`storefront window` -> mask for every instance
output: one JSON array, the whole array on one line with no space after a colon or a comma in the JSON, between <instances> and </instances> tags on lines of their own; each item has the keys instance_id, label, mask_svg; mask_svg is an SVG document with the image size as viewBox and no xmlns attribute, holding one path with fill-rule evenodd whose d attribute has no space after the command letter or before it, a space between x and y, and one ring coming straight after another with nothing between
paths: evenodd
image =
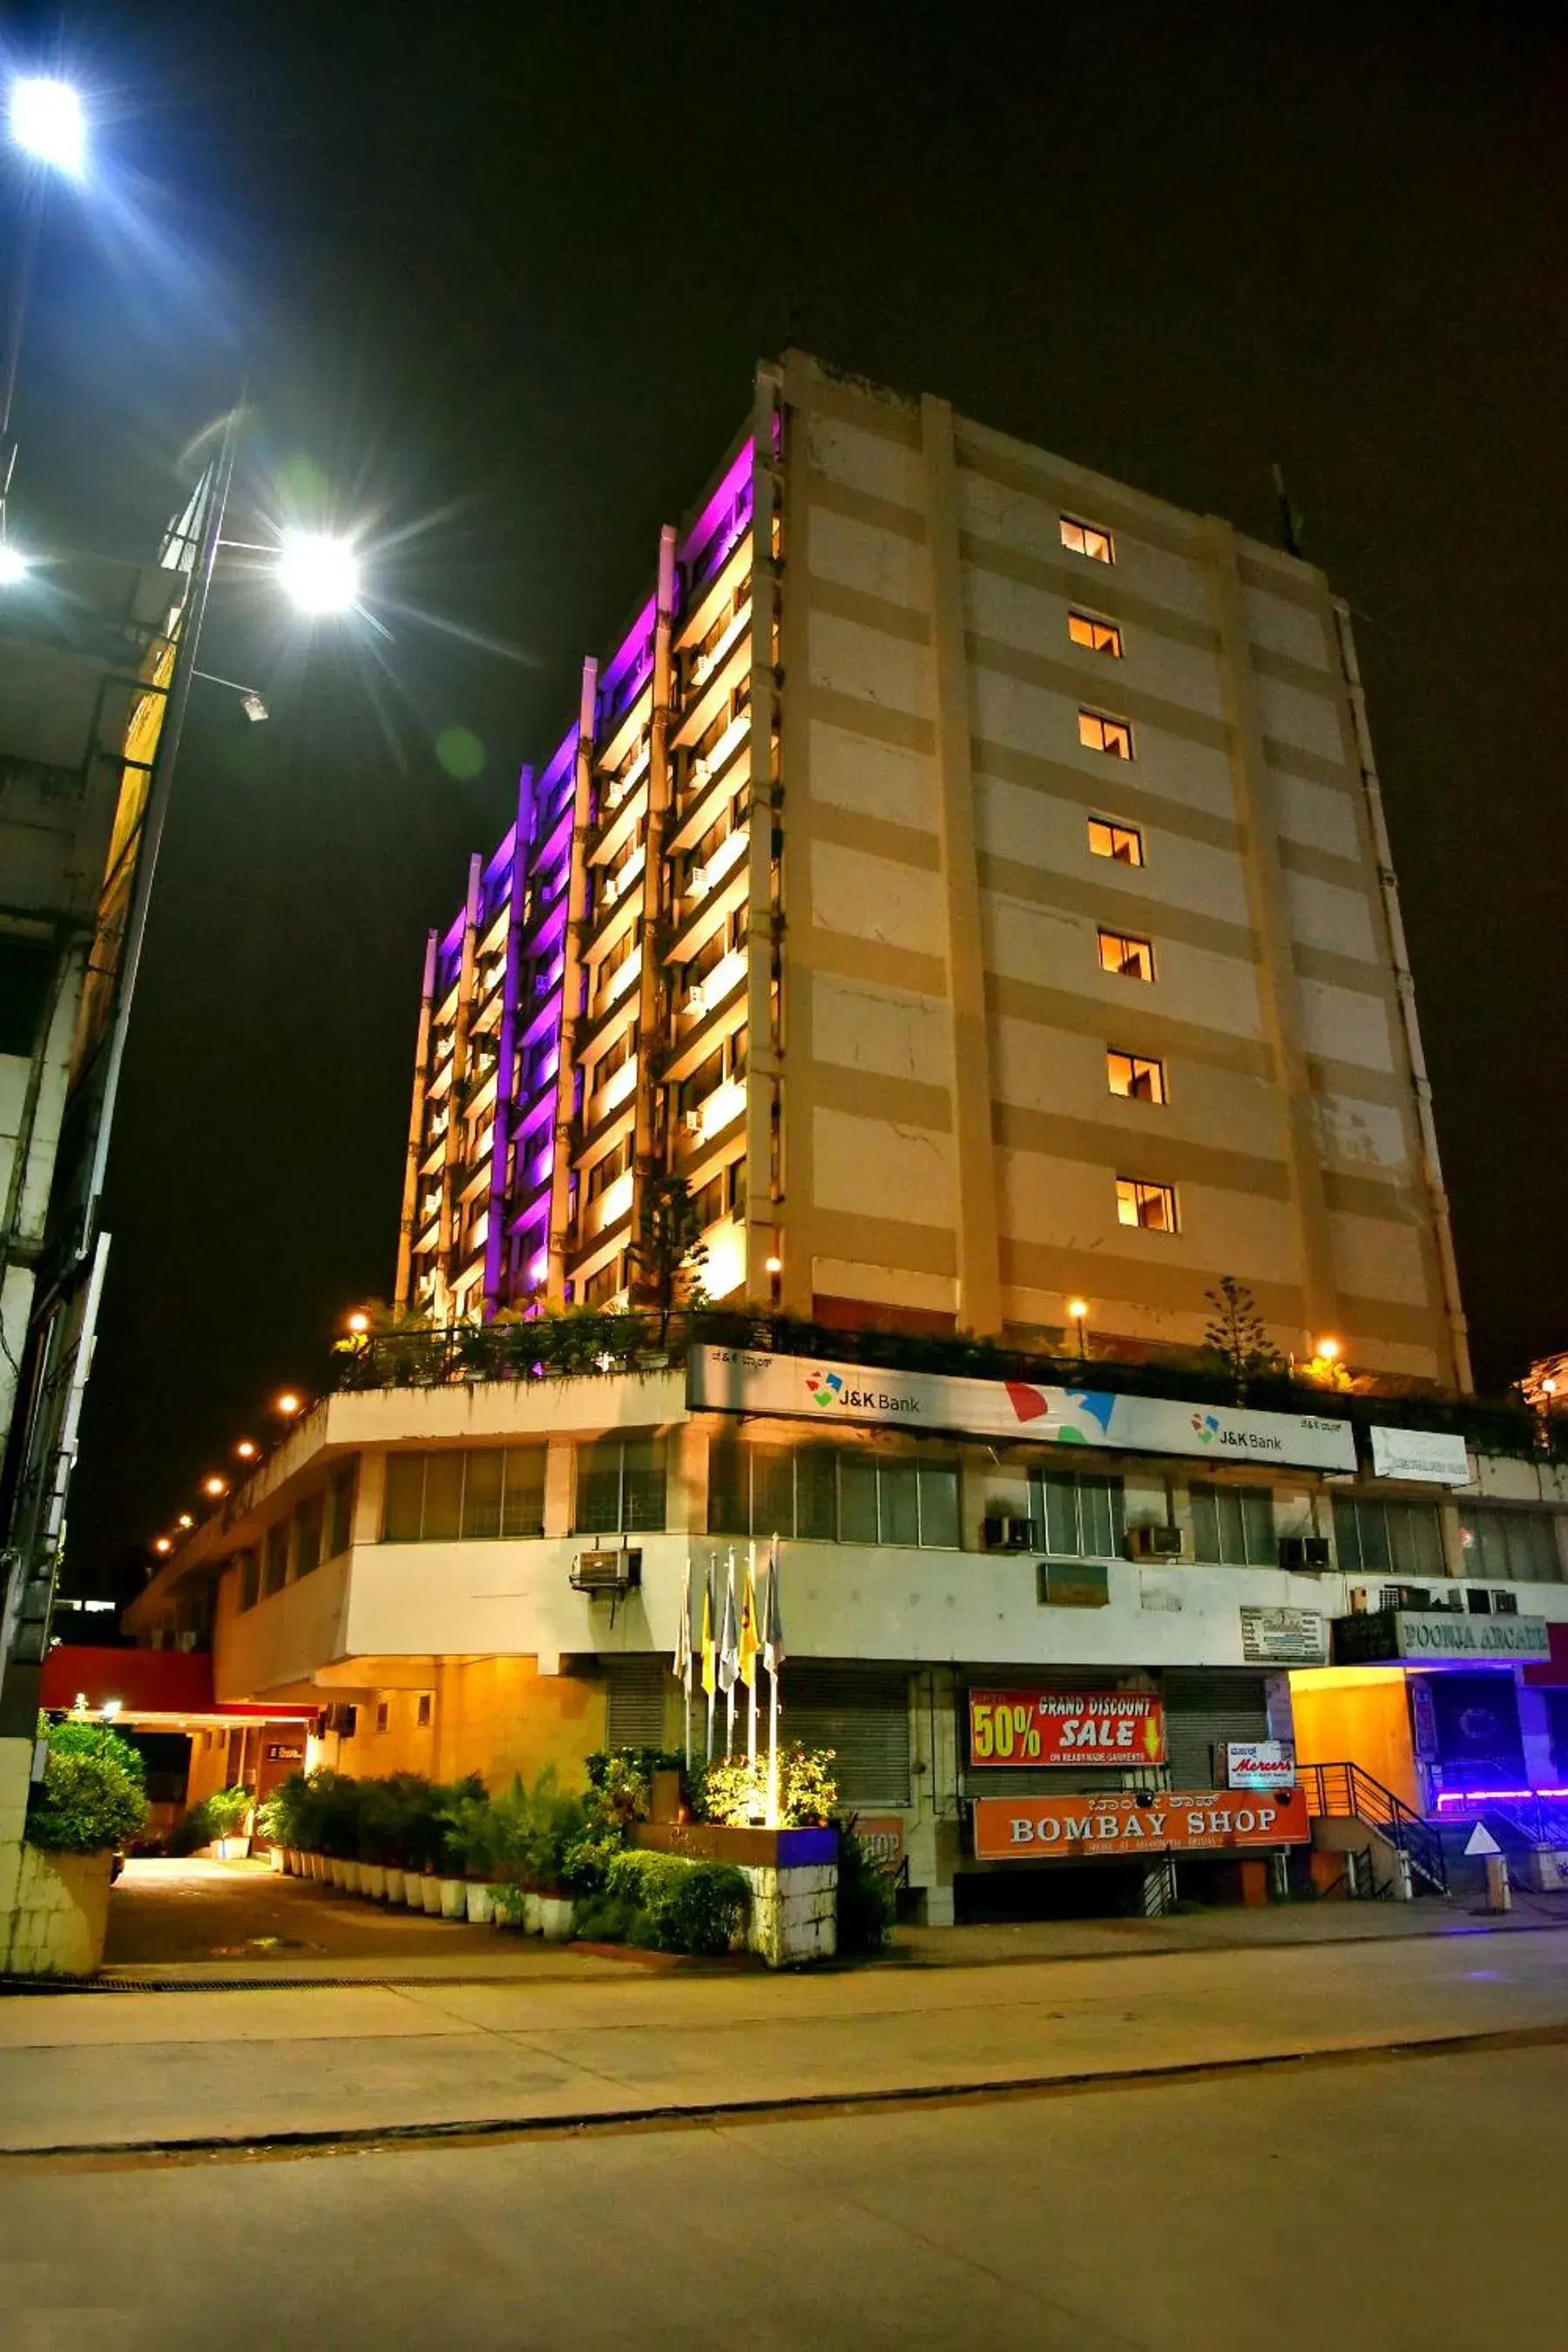
<instances>
[{"instance_id":1,"label":"storefront window","mask_svg":"<svg viewBox=\"0 0 1568 2352\"><path fill-rule=\"evenodd\" d=\"M1554 1514L1462 1503L1458 1511L1465 1574L1473 1577L1504 1580L1561 1581L1564 1572L1556 1539Z\"/></svg>"},{"instance_id":2,"label":"storefront window","mask_svg":"<svg viewBox=\"0 0 1568 2352\"><path fill-rule=\"evenodd\" d=\"M577 1448L575 1527L579 1532L598 1533L663 1529L666 1518L665 1447L662 1439L608 1439Z\"/></svg>"},{"instance_id":3,"label":"storefront window","mask_svg":"<svg viewBox=\"0 0 1568 2352\"><path fill-rule=\"evenodd\" d=\"M1436 1504L1389 1502L1358 1496L1336 1496L1333 1506L1338 1561L1341 1570L1416 1579L1440 1578L1446 1573L1439 1510Z\"/></svg>"},{"instance_id":4,"label":"storefront window","mask_svg":"<svg viewBox=\"0 0 1568 2352\"><path fill-rule=\"evenodd\" d=\"M866 1449L840 1449L819 1444L796 1448L748 1444L731 1437L715 1440L710 1451L709 1527L711 1533L889 1546L957 1549L960 1541L959 1473L956 1458L946 1455L883 1454Z\"/></svg>"},{"instance_id":5,"label":"storefront window","mask_svg":"<svg viewBox=\"0 0 1568 2352\"><path fill-rule=\"evenodd\" d=\"M1194 1538L1194 1556L1197 1562L1259 1567L1279 1565L1278 1542L1275 1530L1272 1489L1232 1486L1194 1482L1190 1489Z\"/></svg>"}]
</instances>

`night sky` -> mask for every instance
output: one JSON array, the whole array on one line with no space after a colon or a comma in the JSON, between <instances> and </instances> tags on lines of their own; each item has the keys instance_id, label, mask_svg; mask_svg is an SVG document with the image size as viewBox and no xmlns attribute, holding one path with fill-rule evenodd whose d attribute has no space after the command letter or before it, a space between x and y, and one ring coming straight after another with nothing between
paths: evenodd
<instances>
[{"instance_id":1,"label":"night sky","mask_svg":"<svg viewBox=\"0 0 1568 2352\"><path fill-rule=\"evenodd\" d=\"M391 1286L423 931L456 909L469 849L489 847L507 820L517 763L552 749L572 713L581 654L608 646L651 577L658 525L683 511L743 416L754 359L793 339L837 365L918 392L1162 496L1271 537L1277 457L1305 520L1305 550L1352 603L1399 872L1481 1383L1498 1385L1568 1336L1564 1239L1563 822L1564 41L1555 12L1173 5L543 6L137 3L68 10L67 57L98 110L101 184L53 206L23 368L14 530L140 553L177 499L176 451L247 379L257 419L236 535L289 510L364 526L378 552L369 604L389 630L302 640L251 583L217 598L204 665L267 690L273 720L253 729L223 693L198 688L161 868L110 1169L111 1277L71 1517L70 1585L102 1589L120 1548L165 1525L280 1382L320 1379L334 1318ZM479 774L454 778L435 746L455 726L486 747Z\"/></svg>"}]
</instances>

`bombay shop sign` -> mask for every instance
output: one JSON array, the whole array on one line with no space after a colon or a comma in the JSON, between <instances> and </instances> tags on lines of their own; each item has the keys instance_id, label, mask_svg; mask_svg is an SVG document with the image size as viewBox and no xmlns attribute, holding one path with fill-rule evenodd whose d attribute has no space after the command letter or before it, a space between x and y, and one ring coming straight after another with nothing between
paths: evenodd
<instances>
[{"instance_id":1,"label":"bombay shop sign","mask_svg":"<svg viewBox=\"0 0 1568 2352\"><path fill-rule=\"evenodd\" d=\"M1480 1663L1546 1661L1552 1655L1547 1621L1526 1616L1467 1614L1457 1612L1401 1612L1382 1611L1336 1620L1333 1627L1335 1663Z\"/></svg>"},{"instance_id":2,"label":"bombay shop sign","mask_svg":"<svg viewBox=\"0 0 1568 2352\"><path fill-rule=\"evenodd\" d=\"M1275 1847L1308 1841L1310 1827L1304 1794L1298 1787L1253 1795L1234 1790L1172 1793L1148 1797L1123 1794L1068 1797L990 1798L973 1800L974 1854L979 1861L1047 1860Z\"/></svg>"},{"instance_id":3,"label":"bombay shop sign","mask_svg":"<svg viewBox=\"0 0 1568 2352\"><path fill-rule=\"evenodd\" d=\"M1353 1434L1350 1423L1098 1391L892 1371L830 1360L696 1346L689 1357L688 1402L692 1409L792 1417L825 1426L868 1423L1081 1447L1349 1471L1357 1466Z\"/></svg>"}]
</instances>

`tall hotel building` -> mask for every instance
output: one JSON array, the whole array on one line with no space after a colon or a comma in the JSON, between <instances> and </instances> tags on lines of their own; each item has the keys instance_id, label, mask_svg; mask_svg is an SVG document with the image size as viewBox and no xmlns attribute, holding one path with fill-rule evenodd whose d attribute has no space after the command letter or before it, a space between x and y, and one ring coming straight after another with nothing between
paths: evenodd
<instances>
[{"instance_id":1,"label":"tall hotel building","mask_svg":"<svg viewBox=\"0 0 1568 2352\"><path fill-rule=\"evenodd\" d=\"M962 418L941 400L897 398L794 355L758 369L752 424L689 524L663 531L652 594L609 661L584 663L578 720L543 766L523 771L516 820L426 953L397 1286L399 1303L445 1321L548 1299L624 1303L644 1185L655 1171L685 1176L704 1214L710 1297L778 1305L826 1324L992 1334L1056 1349L1082 1301L1099 1349L1139 1353L1201 1342L1209 1289L1227 1272L1248 1285L1281 1352L1300 1357L1331 1332L1352 1365L1398 1379L1469 1386L1466 1339L1410 976L1347 610L1310 565Z\"/></svg>"}]
</instances>

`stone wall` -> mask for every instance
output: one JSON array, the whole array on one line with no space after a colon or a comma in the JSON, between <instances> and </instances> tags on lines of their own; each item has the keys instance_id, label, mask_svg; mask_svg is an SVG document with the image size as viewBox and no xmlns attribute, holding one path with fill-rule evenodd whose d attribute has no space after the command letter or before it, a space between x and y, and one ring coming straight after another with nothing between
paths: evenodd
<instances>
[{"instance_id":1,"label":"stone wall","mask_svg":"<svg viewBox=\"0 0 1568 2352\"><path fill-rule=\"evenodd\" d=\"M774 1967L834 1957L837 1947L837 1864L780 1869L766 1865L740 1864L752 1892L746 1947Z\"/></svg>"},{"instance_id":2,"label":"stone wall","mask_svg":"<svg viewBox=\"0 0 1568 2352\"><path fill-rule=\"evenodd\" d=\"M0 1973L19 1976L91 1976L102 1963L112 1860L109 1853L88 1855L47 1853L23 1844L14 1902L8 1909L0 1908Z\"/></svg>"}]
</instances>

